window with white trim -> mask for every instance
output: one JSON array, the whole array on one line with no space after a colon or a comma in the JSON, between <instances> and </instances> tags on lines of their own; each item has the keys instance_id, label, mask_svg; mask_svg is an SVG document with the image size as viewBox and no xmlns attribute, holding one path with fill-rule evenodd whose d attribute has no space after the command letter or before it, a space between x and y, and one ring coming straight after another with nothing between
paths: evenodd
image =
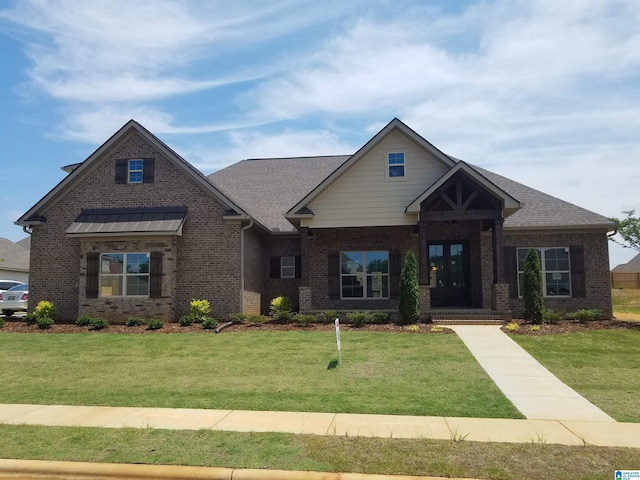
<instances>
[{"instance_id":1,"label":"window with white trim","mask_svg":"<svg viewBox=\"0 0 640 480\"><path fill-rule=\"evenodd\" d=\"M119 296L149 296L150 274L149 276L150 253L105 253L100 256L100 297Z\"/></svg>"},{"instance_id":2,"label":"window with white trim","mask_svg":"<svg viewBox=\"0 0 640 480\"><path fill-rule=\"evenodd\" d=\"M404 152L389 152L387 155L387 179L404 179L406 174L405 156Z\"/></svg>"},{"instance_id":3,"label":"window with white trim","mask_svg":"<svg viewBox=\"0 0 640 480\"><path fill-rule=\"evenodd\" d=\"M295 257L291 256L281 257L280 262L281 260L280 269L280 278L295 278Z\"/></svg>"},{"instance_id":4,"label":"window with white trim","mask_svg":"<svg viewBox=\"0 0 640 480\"><path fill-rule=\"evenodd\" d=\"M341 285L341 298L346 299L389 298L389 251L345 251L340 253L341 273L340 279Z\"/></svg>"},{"instance_id":5,"label":"window with white trim","mask_svg":"<svg viewBox=\"0 0 640 480\"><path fill-rule=\"evenodd\" d=\"M544 297L570 297L572 293L571 286L570 251L569 247L533 247L538 254L542 270L543 290ZM525 257L531 248L517 248L518 268L518 286L519 296L522 297L523 293L524 269Z\"/></svg>"},{"instance_id":6,"label":"window with white trim","mask_svg":"<svg viewBox=\"0 0 640 480\"><path fill-rule=\"evenodd\" d=\"M128 183L132 184L133 183L143 183L143 165L144 163L142 159L130 159L128 162Z\"/></svg>"}]
</instances>

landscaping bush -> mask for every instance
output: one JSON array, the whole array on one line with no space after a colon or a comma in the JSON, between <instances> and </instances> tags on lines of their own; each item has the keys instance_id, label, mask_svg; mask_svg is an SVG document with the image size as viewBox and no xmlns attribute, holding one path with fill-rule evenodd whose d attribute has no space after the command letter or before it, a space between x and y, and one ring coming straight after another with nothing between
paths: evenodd
<instances>
[{"instance_id":1,"label":"landscaping bush","mask_svg":"<svg viewBox=\"0 0 640 480\"><path fill-rule=\"evenodd\" d=\"M518 331L519 327L518 323L512 321L505 326L505 329L510 332Z\"/></svg>"},{"instance_id":2,"label":"landscaping bush","mask_svg":"<svg viewBox=\"0 0 640 480\"><path fill-rule=\"evenodd\" d=\"M400 283L400 292L398 309L399 311L399 322L402 326L417 322L419 318L419 293L417 273L417 261L413 252L410 249L407 253L404 265L401 272Z\"/></svg>"},{"instance_id":3,"label":"landscaping bush","mask_svg":"<svg viewBox=\"0 0 640 480\"><path fill-rule=\"evenodd\" d=\"M52 318L44 316L45 317L41 317L37 318L36 323L38 328L41 329L48 329L54 324L54 320Z\"/></svg>"},{"instance_id":4,"label":"landscaping bush","mask_svg":"<svg viewBox=\"0 0 640 480\"><path fill-rule=\"evenodd\" d=\"M529 321L536 324L541 324L543 320L543 311L544 307L543 300L543 293L542 274L540 262L537 251L532 247L527 254L524 261L523 284L524 318Z\"/></svg>"},{"instance_id":5,"label":"landscaping bush","mask_svg":"<svg viewBox=\"0 0 640 480\"><path fill-rule=\"evenodd\" d=\"M35 325L37 321L37 317L36 317L35 313L29 313L24 317L23 321L28 325Z\"/></svg>"},{"instance_id":6,"label":"landscaping bush","mask_svg":"<svg viewBox=\"0 0 640 480\"><path fill-rule=\"evenodd\" d=\"M4 318L0 318L0 329L4 327L5 323L5 319Z\"/></svg>"},{"instance_id":7,"label":"landscaping bush","mask_svg":"<svg viewBox=\"0 0 640 480\"><path fill-rule=\"evenodd\" d=\"M333 310L329 310L324 312L321 314L324 318L324 320L328 323L334 323L334 322L336 318L340 319L338 311Z\"/></svg>"},{"instance_id":8,"label":"landscaping bush","mask_svg":"<svg viewBox=\"0 0 640 480\"><path fill-rule=\"evenodd\" d=\"M43 318L47 317L53 319L57 316L57 309L53 303L47 300L43 300L38 303L35 309L36 318Z\"/></svg>"},{"instance_id":9,"label":"landscaping bush","mask_svg":"<svg viewBox=\"0 0 640 480\"><path fill-rule=\"evenodd\" d=\"M91 319L89 326L91 330L99 330L107 328L109 326L109 322L105 319L100 317L96 317Z\"/></svg>"},{"instance_id":10,"label":"landscaping bush","mask_svg":"<svg viewBox=\"0 0 640 480\"><path fill-rule=\"evenodd\" d=\"M302 314L299 313L294 316L295 321L301 325L303 326L307 326L315 322L315 318L316 319L314 315L310 315Z\"/></svg>"},{"instance_id":11,"label":"landscaping bush","mask_svg":"<svg viewBox=\"0 0 640 480\"><path fill-rule=\"evenodd\" d=\"M242 323L248 319L248 315L241 313L238 313L230 315L230 319L235 322L238 323Z\"/></svg>"},{"instance_id":12,"label":"landscaping bush","mask_svg":"<svg viewBox=\"0 0 640 480\"><path fill-rule=\"evenodd\" d=\"M141 326L145 324L145 320L139 317L130 317L126 320L125 325L128 327L132 327Z\"/></svg>"},{"instance_id":13,"label":"landscaping bush","mask_svg":"<svg viewBox=\"0 0 640 480\"><path fill-rule=\"evenodd\" d=\"M270 305L270 312L273 317L276 312L291 312L292 308L291 303L288 297L280 296L271 300Z\"/></svg>"},{"instance_id":14,"label":"landscaping bush","mask_svg":"<svg viewBox=\"0 0 640 480\"><path fill-rule=\"evenodd\" d=\"M211 316L211 309L210 302L205 299L193 299L190 303L190 314L193 318L195 323L200 323L207 317Z\"/></svg>"},{"instance_id":15,"label":"landscaping bush","mask_svg":"<svg viewBox=\"0 0 640 480\"><path fill-rule=\"evenodd\" d=\"M204 317L202 321L202 328L205 329L215 329L218 324L217 320L211 317Z\"/></svg>"},{"instance_id":16,"label":"landscaping bush","mask_svg":"<svg viewBox=\"0 0 640 480\"><path fill-rule=\"evenodd\" d=\"M354 327L359 328L363 326L370 318L368 312L351 312L347 314L347 319L351 322Z\"/></svg>"},{"instance_id":17,"label":"landscaping bush","mask_svg":"<svg viewBox=\"0 0 640 480\"><path fill-rule=\"evenodd\" d=\"M180 317L179 322L180 326L186 327L187 326L191 326L194 322L194 318L190 315L184 315Z\"/></svg>"},{"instance_id":18,"label":"landscaping bush","mask_svg":"<svg viewBox=\"0 0 640 480\"><path fill-rule=\"evenodd\" d=\"M268 317L261 315L256 314L252 314L247 317L247 321L254 323L265 323L268 319Z\"/></svg>"},{"instance_id":19,"label":"landscaping bush","mask_svg":"<svg viewBox=\"0 0 640 480\"><path fill-rule=\"evenodd\" d=\"M164 322L158 319L150 319L147 323L147 330L155 330L163 328Z\"/></svg>"},{"instance_id":20,"label":"landscaping bush","mask_svg":"<svg viewBox=\"0 0 640 480\"><path fill-rule=\"evenodd\" d=\"M553 324L557 323L562 320L563 316L563 315L550 309L544 308L543 311L543 320L545 323L549 323Z\"/></svg>"},{"instance_id":21,"label":"landscaping bush","mask_svg":"<svg viewBox=\"0 0 640 480\"><path fill-rule=\"evenodd\" d=\"M604 314L603 310L595 309L581 309L574 312L570 313L569 317L576 320L580 323L585 323L589 321L597 321L603 318Z\"/></svg>"},{"instance_id":22,"label":"landscaping bush","mask_svg":"<svg viewBox=\"0 0 640 480\"><path fill-rule=\"evenodd\" d=\"M293 312L289 311L276 311L272 312L272 318L273 318L274 322L282 324L287 324L292 322L294 317L294 316Z\"/></svg>"},{"instance_id":23,"label":"landscaping bush","mask_svg":"<svg viewBox=\"0 0 640 480\"><path fill-rule=\"evenodd\" d=\"M391 318L391 314L388 312L374 312L371 317L372 317L372 322L376 324L384 324L389 323Z\"/></svg>"},{"instance_id":24,"label":"landscaping bush","mask_svg":"<svg viewBox=\"0 0 640 480\"><path fill-rule=\"evenodd\" d=\"M90 315L84 314L78 317L75 322L77 326L89 326L91 322L93 319Z\"/></svg>"}]
</instances>

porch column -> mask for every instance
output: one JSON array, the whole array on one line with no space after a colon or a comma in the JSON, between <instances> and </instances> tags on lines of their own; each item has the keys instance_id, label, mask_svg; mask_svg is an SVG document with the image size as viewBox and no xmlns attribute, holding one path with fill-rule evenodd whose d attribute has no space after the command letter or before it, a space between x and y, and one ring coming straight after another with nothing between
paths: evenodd
<instances>
[{"instance_id":1,"label":"porch column","mask_svg":"<svg viewBox=\"0 0 640 480\"><path fill-rule=\"evenodd\" d=\"M427 226L425 222L419 222L419 272L418 276L419 280L419 285L429 285L430 275L427 235Z\"/></svg>"},{"instance_id":2,"label":"porch column","mask_svg":"<svg viewBox=\"0 0 640 480\"><path fill-rule=\"evenodd\" d=\"M301 237L301 286L309 286L308 261L308 227L300 227Z\"/></svg>"},{"instance_id":3,"label":"porch column","mask_svg":"<svg viewBox=\"0 0 640 480\"><path fill-rule=\"evenodd\" d=\"M504 248L503 225L504 219L496 219L493 224L492 231L493 268L493 284L501 284L506 282L504 266Z\"/></svg>"}]
</instances>

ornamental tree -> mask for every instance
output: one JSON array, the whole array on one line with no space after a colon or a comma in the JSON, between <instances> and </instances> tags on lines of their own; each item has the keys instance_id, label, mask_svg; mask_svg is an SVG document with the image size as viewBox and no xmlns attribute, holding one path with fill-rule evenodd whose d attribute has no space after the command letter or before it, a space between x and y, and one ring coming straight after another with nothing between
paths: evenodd
<instances>
[{"instance_id":1,"label":"ornamental tree","mask_svg":"<svg viewBox=\"0 0 640 480\"><path fill-rule=\"evenodd\" d=\"M399 306L398 304L399 311L400 323L405 325L417 322L419 318L419 293L417 273L417 261L413 252L410 249L407 253L404 265L401 272L400 283Z\"/></svg>"},{"instance_id":2,"label":"ornamental tree","mask_svg":"<svg viewBox=\"0 0 640 480\"><path fill-rule=\"evenodd\" d=\"M543 320L543 312L544 308L543 299L543 289L541 265L538 253L534 248L531 248L525 258L523 277L523 287L524 315L525 319L536 324L541 324Z\"/></svg>"},{"instance_id":3,"label":"ornamental tree","mask_svg":"<svg viewBox=\"0 0 640 480\"><path fill-rule=\"evenodd\" d=\"M616 223L616 228L617 234L622 238L621 242L614 237L609 237L610 240L626 248L631 248L640 252L640 218L635 216L635 210L622 211L626 216L626 218L620 219L613 217L609 219Z\"/></svg>"}]
</instances>

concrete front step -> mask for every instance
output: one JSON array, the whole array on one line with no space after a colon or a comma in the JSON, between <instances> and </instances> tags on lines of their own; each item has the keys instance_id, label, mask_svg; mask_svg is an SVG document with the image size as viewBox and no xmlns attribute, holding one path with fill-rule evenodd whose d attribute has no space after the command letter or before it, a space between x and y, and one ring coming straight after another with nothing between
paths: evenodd
<instances>
[{"instance_id":1,"label":"concrete front step","mask_svg":"<svg viewBox=\"0 0 640 480\"><path fill-rule=\"evenodd\" d=\"M511 317L508 312L503 312L484 309L433 309L426 313L430 315L432 322L443 324L501 324L511 319Z\"/></svg>"}]
</instances>

